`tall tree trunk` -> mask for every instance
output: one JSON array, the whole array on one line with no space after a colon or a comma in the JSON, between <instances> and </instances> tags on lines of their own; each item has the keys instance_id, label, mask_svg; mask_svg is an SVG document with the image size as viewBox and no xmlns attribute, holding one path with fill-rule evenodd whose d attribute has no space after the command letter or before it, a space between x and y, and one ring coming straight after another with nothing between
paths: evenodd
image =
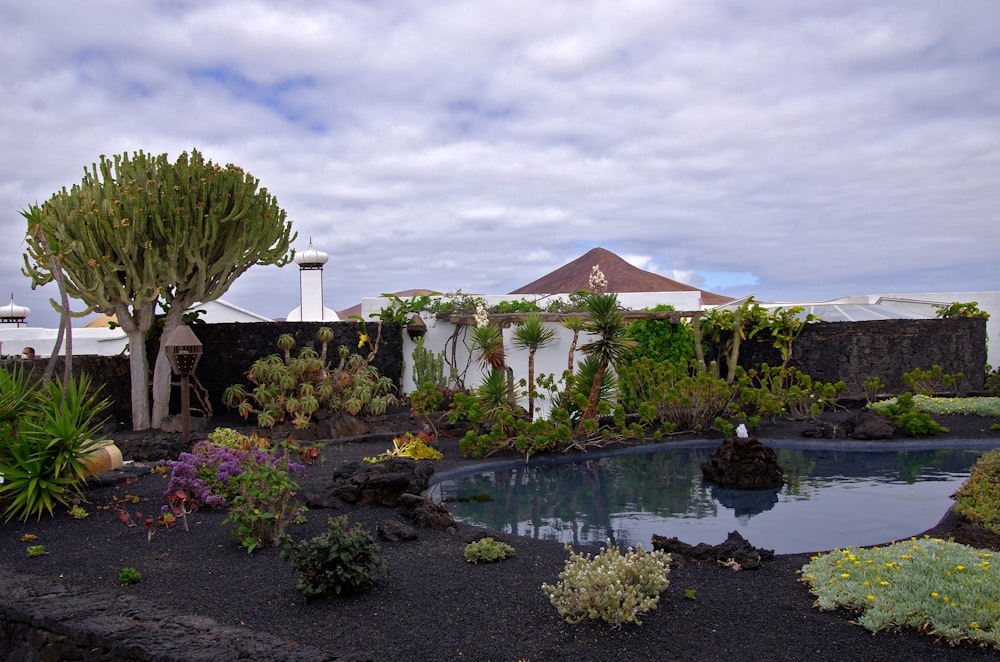
<instances>
[{"instance_id":1,"label":"tall tree trunk","mask_svg":"<svg viewBox=\"0 0 1000 662\"><path fill-rule=\"evenodd\" d=\"M157 355L155 360L152 385L152 409L151 424L152 428L158 428L169 414L172 370L167 357L165 345L173 331L182 323L184 314L189 304L188 302L175 300L167 310L164 321L163 332L159 343Z\"/></svg>"},{"instance_id":2,"label":"tall tree trunk","mask_svg":"<svg viewBox=\"0 0 1000 662\"><path fill-rule=\"evenodd\" d=\"M137 303L131 313L127 304L116 304L115 312L119 322L128 337L129 344L132 412L133 430L137 431L149 429L150 425L149 396L149 373L145 342L145 338L151 326L153 318L153 302Z\"/></svg>"},{"instance_id":3,"label":"tall tree trunk","mask_svg":"<svg viewBox=\"0 0 1000 662\"><path fill-rule=\"evenodd\" d=\"M528 418L529 422L533 421L535 405L534 398L535 393L534 378L534 372L535 350L530 350L528 358Z\"/></svg>"}]
</instances>

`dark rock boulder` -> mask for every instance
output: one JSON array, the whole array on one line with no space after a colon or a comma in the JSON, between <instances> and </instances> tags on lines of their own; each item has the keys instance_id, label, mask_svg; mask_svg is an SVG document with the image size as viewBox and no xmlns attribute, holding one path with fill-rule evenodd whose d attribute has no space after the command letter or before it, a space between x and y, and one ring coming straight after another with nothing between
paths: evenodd
<instances>
[{"instance_id":1,"label":"dark rock boulder","mask_svg":"<svg viewBox=\"0 0 1000 662\"><path fill-rule=\"evenodd\" d=\"M411 494L402 494L399 500L401 505L396 509L402 516L417 525L435 528L445 528L454 527L456 523L444 503L435 503L430 499L422 496Z\"/></svg>"},{"instance_id":2,"label":"dark rock boulder","mask_svg":"<svg viewBox=\"0 0 1000 662\"><path fill-rule=\"evenodd\" d=\"M891 439L895 433L895 426L884 416L868 408L860 411L846 422L850 438L860 440L870 440Z\"/></svg>"},{"instance_id":3,"label":"dark rock boulder","mask_svg":"<svg viewBox=\"0 0 1000 662\"><path fill-rule=\"evenodd\" d=\"M314 417L321 432L325 438L334 439L339 439L364 435L370 433L370 427L364 420L343 410L333 412L326 410L322 410Z\"/></svg>"},{"instance_id":4,"label":"dark rock boulder","mask_svg":"<svg viewBox=\"0 0 1000 662\"><path fill-rule=\"evenodd\" d=\"M386 541L393 542L408 540L414 540L418 538L418 533L413 527L399 520L383 520L378 523L376 528L379 538Z\"/></svg>"},{"instance_id":5,"label":"dark rock boulder","mask_svg":"<svg viewBox=\"0 0 1000 662\"><path fill-rule=\"evenodd\" d=\"M702 464L701 468L704 478L723 487L737 489L774 489L783 485L783 470L779 465L774 451L753 438L729 438L715 451L708 462Z\"/></svg>"},{"instance_id":6,"label":"dark rock boulder","mask_svg":"<svg viewBox=\"0 0 1000 662\"><path fill-rule=\"evenodd\" d=\"M736 531L731 531L724 542L715 546L704 543L693 545L685 543L674 537L669 538L656 535L652 535L652 545L654 550L660 550L670 553L674 563L686 561L714 561L736 570L745 569L758 569L762 561L773 558L773 550L755 548Z\"/></svg>"},{"instance_id":7,"label":"dark rock boulder","mask_svg":"<svg viewBox=\"0 0 1000 662\"><path fill-rule=\"evenodd\" d=\"M321 494L307 497L307 504L316 507L335 507L338 501L359 505L375 505L395 508L401 505L401 498L403 494L418 495L427 489L434 467L428 463L402 458L391 458L374 464L365 462L352 462L341 466L334 470L330 483L322 490Z\"/></svg>"}]
</instances>

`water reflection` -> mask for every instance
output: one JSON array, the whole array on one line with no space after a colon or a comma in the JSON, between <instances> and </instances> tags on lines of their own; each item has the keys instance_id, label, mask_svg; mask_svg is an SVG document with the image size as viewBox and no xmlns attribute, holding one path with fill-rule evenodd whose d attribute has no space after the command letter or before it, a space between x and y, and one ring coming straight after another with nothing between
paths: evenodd
<instances>
[{"instance_id":1,"label":"water reflection","mask_svg":"<svg viewBox=\"0 0 1000 662\"><path fill-rule=\"evenodd\" d=\"M720 543L729 531L737 530L754 544L784 553L823 550L838 546L874 544L910 535L934 526L950 505L950 496L964 481L973 462L984 451L962 449L873 452L776 448L780 462L785 470L786 483L780 490L754 491L727 490L703 481L700 468L715 448L710 445L534 466L517 465L464 476L435 485L431 495L446 502L457 519L511 534L583 545L598 545L609 539L620 547L641 543L648 548L652 534L676 536L688 543Z\"/></svg>"}]
</instances>

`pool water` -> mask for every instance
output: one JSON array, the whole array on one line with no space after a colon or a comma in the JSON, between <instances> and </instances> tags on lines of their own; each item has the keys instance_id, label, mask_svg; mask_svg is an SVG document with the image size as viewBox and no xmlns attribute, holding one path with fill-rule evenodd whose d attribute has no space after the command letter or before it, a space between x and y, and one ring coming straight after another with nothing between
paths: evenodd
<instances>
[{"instance_id":1,"label":"pool water","mask_svg":"<svg viewBox=\"0 0 1000 662\"><path fill-rule=\"evenodd\" d=\"M776 451L786 479L782 489L759 491L728 490L703 480L700 469L719 442L691 442L639 447L611 454L550 458L527 465L517 462L481 467L473 473L440 477L429 493L436 500L446 502L451 514L460 521L515 535L582 545L603 545L606 539L623 548L640 543L649 550L653 533L690 543L720 544L730 531L739 531L751 544L780 553L823 551L839 547L872 545L905 538L933 527L954 503L950 497L968 477L971 466L986 449L973 442L950 442L947 448L930 448L926 442L793 442L761 440Z\"/></svg>"}]
</instances>

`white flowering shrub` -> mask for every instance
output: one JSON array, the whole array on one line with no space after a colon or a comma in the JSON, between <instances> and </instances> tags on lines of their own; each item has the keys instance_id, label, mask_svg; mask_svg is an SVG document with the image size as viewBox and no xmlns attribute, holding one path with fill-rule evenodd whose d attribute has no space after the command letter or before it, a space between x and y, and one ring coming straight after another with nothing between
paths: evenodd
<instances>
[{"instance_id":1,"label":"white flowering shrub","mask_svg":"<svg viewBox=\"0 0 1000 662\"><path fill-rule=\"evenodd\" d=\"M624 553L612 546L609 540L605 549L592 558L589 554L577 554L567 545L570 556L555 585L543 584L542 588L561 616L569 623L574 624L586 619L600 619L617 628L625 623L642 624L638 616L657 607L660 595L669 585L669 554L660 550L645 552L640 544Z\"/></svg>"}]
</instances>

